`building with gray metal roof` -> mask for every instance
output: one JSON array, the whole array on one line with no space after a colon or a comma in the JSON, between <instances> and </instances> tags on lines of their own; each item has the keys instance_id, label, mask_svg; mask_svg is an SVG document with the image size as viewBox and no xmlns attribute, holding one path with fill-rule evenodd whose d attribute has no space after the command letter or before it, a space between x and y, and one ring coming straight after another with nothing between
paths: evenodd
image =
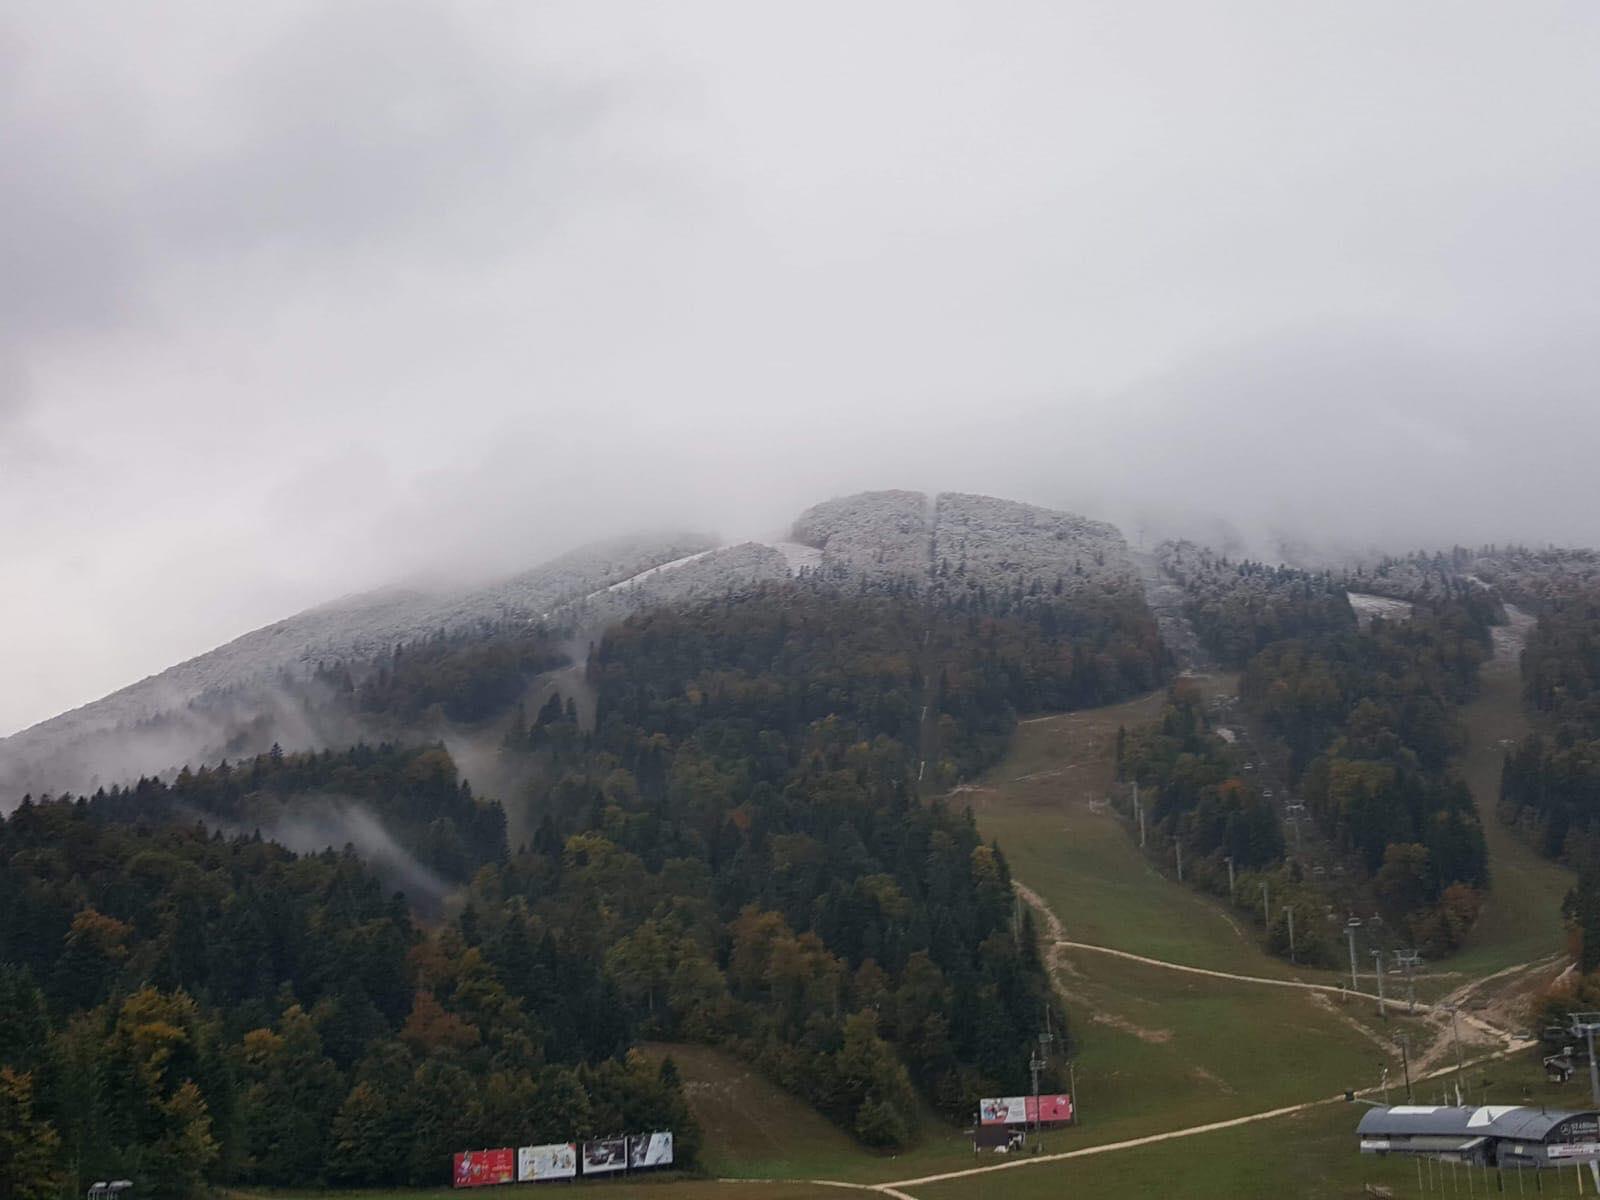
<instances>
[{"instance_id":1,"label":"building with gray metal roof","mask_svg":"<svg viewBox=\"0 0 1600 1200\"><path fill-rule=\"evenodd\" d=\"M1425 1155L1475 1165L1545 1167L1600 1160L1600 1113L1589 1111L1565 1111L1526 1106L1492 1106L1472 1107L1404 1105L1372 1108L1362 1118L1357 1129L1361 1153Z\"/></svg>"}]
</instances>

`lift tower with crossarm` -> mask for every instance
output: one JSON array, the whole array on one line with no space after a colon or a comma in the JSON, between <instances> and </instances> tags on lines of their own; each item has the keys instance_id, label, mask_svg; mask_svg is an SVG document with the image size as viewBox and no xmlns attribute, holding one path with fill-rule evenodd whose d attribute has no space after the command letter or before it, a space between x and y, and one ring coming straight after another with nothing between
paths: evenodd
<instances>
[{"instance_id":1,"label":"lift tower with crossarm","mask_svg":"<svg viewBox=\"0 0 1600 1200\"><path fill-rule=\"evenodd\" d=\"M1569 1029L1574 1034L1585 1038L1588 1052L1590 1080L1593 1103L1600 1107L1600 1067L1597 1067L1595 1056L1595 1033L1600 1030L1600 1012L1575 1012L1569 1015Z\"/></svg>"}]
</instances>

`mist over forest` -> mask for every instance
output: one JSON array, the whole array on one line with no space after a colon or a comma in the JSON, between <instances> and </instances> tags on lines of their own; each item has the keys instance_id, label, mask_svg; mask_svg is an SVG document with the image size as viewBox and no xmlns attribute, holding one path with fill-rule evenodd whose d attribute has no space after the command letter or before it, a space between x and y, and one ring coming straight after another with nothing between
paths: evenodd
<instances>
[{"instance_id":1,"label":"mist over forest","mask_svg":"<svg viewBox=\"0 0 1600 1200\"><path fill-rule=\"evenodd\" d=\"M1600 1190L1600 1081L1585 1095L1600 990L1600 80L1600 6L1581 0L1283 3L1279 0L875 0L869 4L288 0L242 5L16 0L0 16L0 1200L106 1200L98 1180L133 1180L132 1200L403 1192L559 1177L681 1200L875 1191L894 1196L1410 1196L1458 1168L1484 1186L1586 1165Z\"/></svg>"},{"instance_id":2,"label":"mist over forest","mask_svg":"<svg viewBox=\"0 0 1600 1200\"><path fill-rule=\"evenodd\" d=\"M242 17L178 4L122 14L75 2L14 7L0 35L0 129L9 148L0 297L0 549L10 569L0 608L0 731L17 730L301 609L386 584L506 575L596 538L664 526L767 539L816 499L885 486L994 494L1111 520L1146 545L1173 531L1267 556L1277 544L1359 551L1494 541L1597 542L1587 454L1600 435L1594 339L1599 195L1592 9L1558 2L1521 21L1494 4L1351 5L1310 14L1236 0L1217 8L1019 4L986 21L963 3L877 4L842 37L799 7L760 11L711 2L614 16L576 2L476 16L439 6L273 4Z\"/></svg>"}]
</instances>

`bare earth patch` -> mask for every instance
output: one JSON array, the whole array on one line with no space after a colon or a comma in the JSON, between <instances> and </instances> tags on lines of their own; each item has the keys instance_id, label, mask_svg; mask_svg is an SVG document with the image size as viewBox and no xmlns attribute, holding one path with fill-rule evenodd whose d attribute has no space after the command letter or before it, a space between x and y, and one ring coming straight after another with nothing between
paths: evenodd
<instances>
[{"instance_id":1,"label":"bare earth patch","mask_svg":"<svg viewBox=\"0 0 1600 1200\"><path fill-rule=\"evenodd\" d=\"M1173 1038L1173 1031L1169 1029L1151 1029L1140 1026L1122 1017L1112 1014L1096 1011L1090 1014L1091 1022L1109 1027L1136 1037L1149 1044L1165 1044Z\"/></svg>"},{"instance_id":2,"label":"bare earth patch","mask_svg":"<svg viewBox=\"0 0 1600 1200\"><path fill-rule=\"evenodd\" d=\"M1322 992L1306 992L1312 1004L1382 1049L1386 1057L1397 1055L1395 1047L1385 1038L1343 1011L1332 997Z\"/></svg>"},{"instance_id":3,"label":"bare earth patch","mask_svg":"<svg viewBox=\"0 0 1600 1200\"><path fill-rule=\"evenodd\" d=\"M1219 1077L1202 1067L1196 1066L1190 1072L1192 1077L1215 1088L1224 1094L1231 1095L1236 1094L1236 1090Z\"/></svg>"}]
</instances>

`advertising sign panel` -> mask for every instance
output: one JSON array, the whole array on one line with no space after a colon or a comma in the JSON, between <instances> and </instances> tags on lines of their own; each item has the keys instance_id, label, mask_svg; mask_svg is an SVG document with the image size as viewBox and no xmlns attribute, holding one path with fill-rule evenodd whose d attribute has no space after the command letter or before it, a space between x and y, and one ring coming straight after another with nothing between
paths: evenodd
<instances>
[{"instance_id":1,"label":"advertising sign panel","mask_svg":"<svg viewBox=\"0 0 1600 1200\"><path fill-rule=\"evenodd\" d=\"M456 1154L453 1159L453 1186L458 1188L484 1186L514 1182L516 1178L516 1152L509 1148L470 1151Z\"/></svg>"},{"instance_id":2,"label":"advertising sign panel","mask_svg":"<svg viewBox=\"0 0 1600 1200\"><path fill-rule=\"evenodd\" d=\"M627 1141L625 1137L591 1140L583 1143L583 1172L585 1176L625 1170L628 1164Z\"/></svg>"},{"instance_id":3,"label":"advertising sign panel","mask_svg":"<svg viewBox=\"0 0 1600 1200\"><path fill-rule=\"evenodd\" d=\"M1546 1136L1546 1153L1549 1159L1589 1159L1600 1155L1600 1123L1593 1114L1575 1114L1556 1125Z\"/></svg>"},{"instance_id":4,"label":"advertising sign panel","mask_svg":"<svg viewBox=\"0 0 1600 1200\"><path fill-rule=\"evenodd\" d=\"M1055 1094L1053 1095L1041 1095L1038 1099L1037 1115L1033 1110L1034 1106L1031 1096L1028 1101L1028 1117L1043 1123L1070 1122L1073 1116L1071 1096L1067 1094Z\"/></svg>"},{"instance_id":5,"label":"advertising sign panel","mask_svg":"<svg viewBox=\"0 0 1600 1200\"><path fill-rule=\"evenodd\" d=\"M986 1125L1002 1125L1030 1123L1037 1121L1044 1123L1066 1122L1072 1120L1072 1102L1069 1094L1054 1094L1038 1097L1037 1105L1033 1096L1020 1096L989 1098L980 1101L980 1123Z\"/></svg>"},{"instance_id":6,"label":"advertising sign panel","mask_svg":"<svg viewBox=\"0 0 1600 1200\"><path fill-rule=\"evenodd\" d=\"M660 1131L648 1134L632 1135L628 1140L628 1166L633 1169L670 1165L673 1160L673 1140L671 1131Z\"/></svg>"},{"instance_id":7,"label":"advertising sign panel","mask_svg":"<svg viewBox=\"0 0 1600 1200\"><path fill-rule=\"evenodd\" d=\"M1583 1158L1600 1157L1600 1143L1594 1142L1581 1143L1577 1142L1570 1143L1554 1143L1547 1146L1547 1156L1551 1159Z\"/></svg>"},{"instance_id":8,"label":"advertising sign panel","mask_svg":"<svg viewBox=\"0 0 1600 1200\"><path fill-rule=\"evenodd\" d=\"M1022 1095L1010 1097L988 1098L980 1101L979 1119L981 1124L990 1125L1021 1124L1027 1120L1027 1109L1028 1099Z\"/></svg>"},{"instance_id":9,"label":"advertising sign panel","mask_svg":"<svg viewBox=\"0 0 1600 1200\"><path fill-rule=\"evenodd\" d=\"M517 1177L519 1182L577 1177L578 1169L578 1146L572 1142L523 1147L518 1150Z\"/></svg>"}]
</instances>

